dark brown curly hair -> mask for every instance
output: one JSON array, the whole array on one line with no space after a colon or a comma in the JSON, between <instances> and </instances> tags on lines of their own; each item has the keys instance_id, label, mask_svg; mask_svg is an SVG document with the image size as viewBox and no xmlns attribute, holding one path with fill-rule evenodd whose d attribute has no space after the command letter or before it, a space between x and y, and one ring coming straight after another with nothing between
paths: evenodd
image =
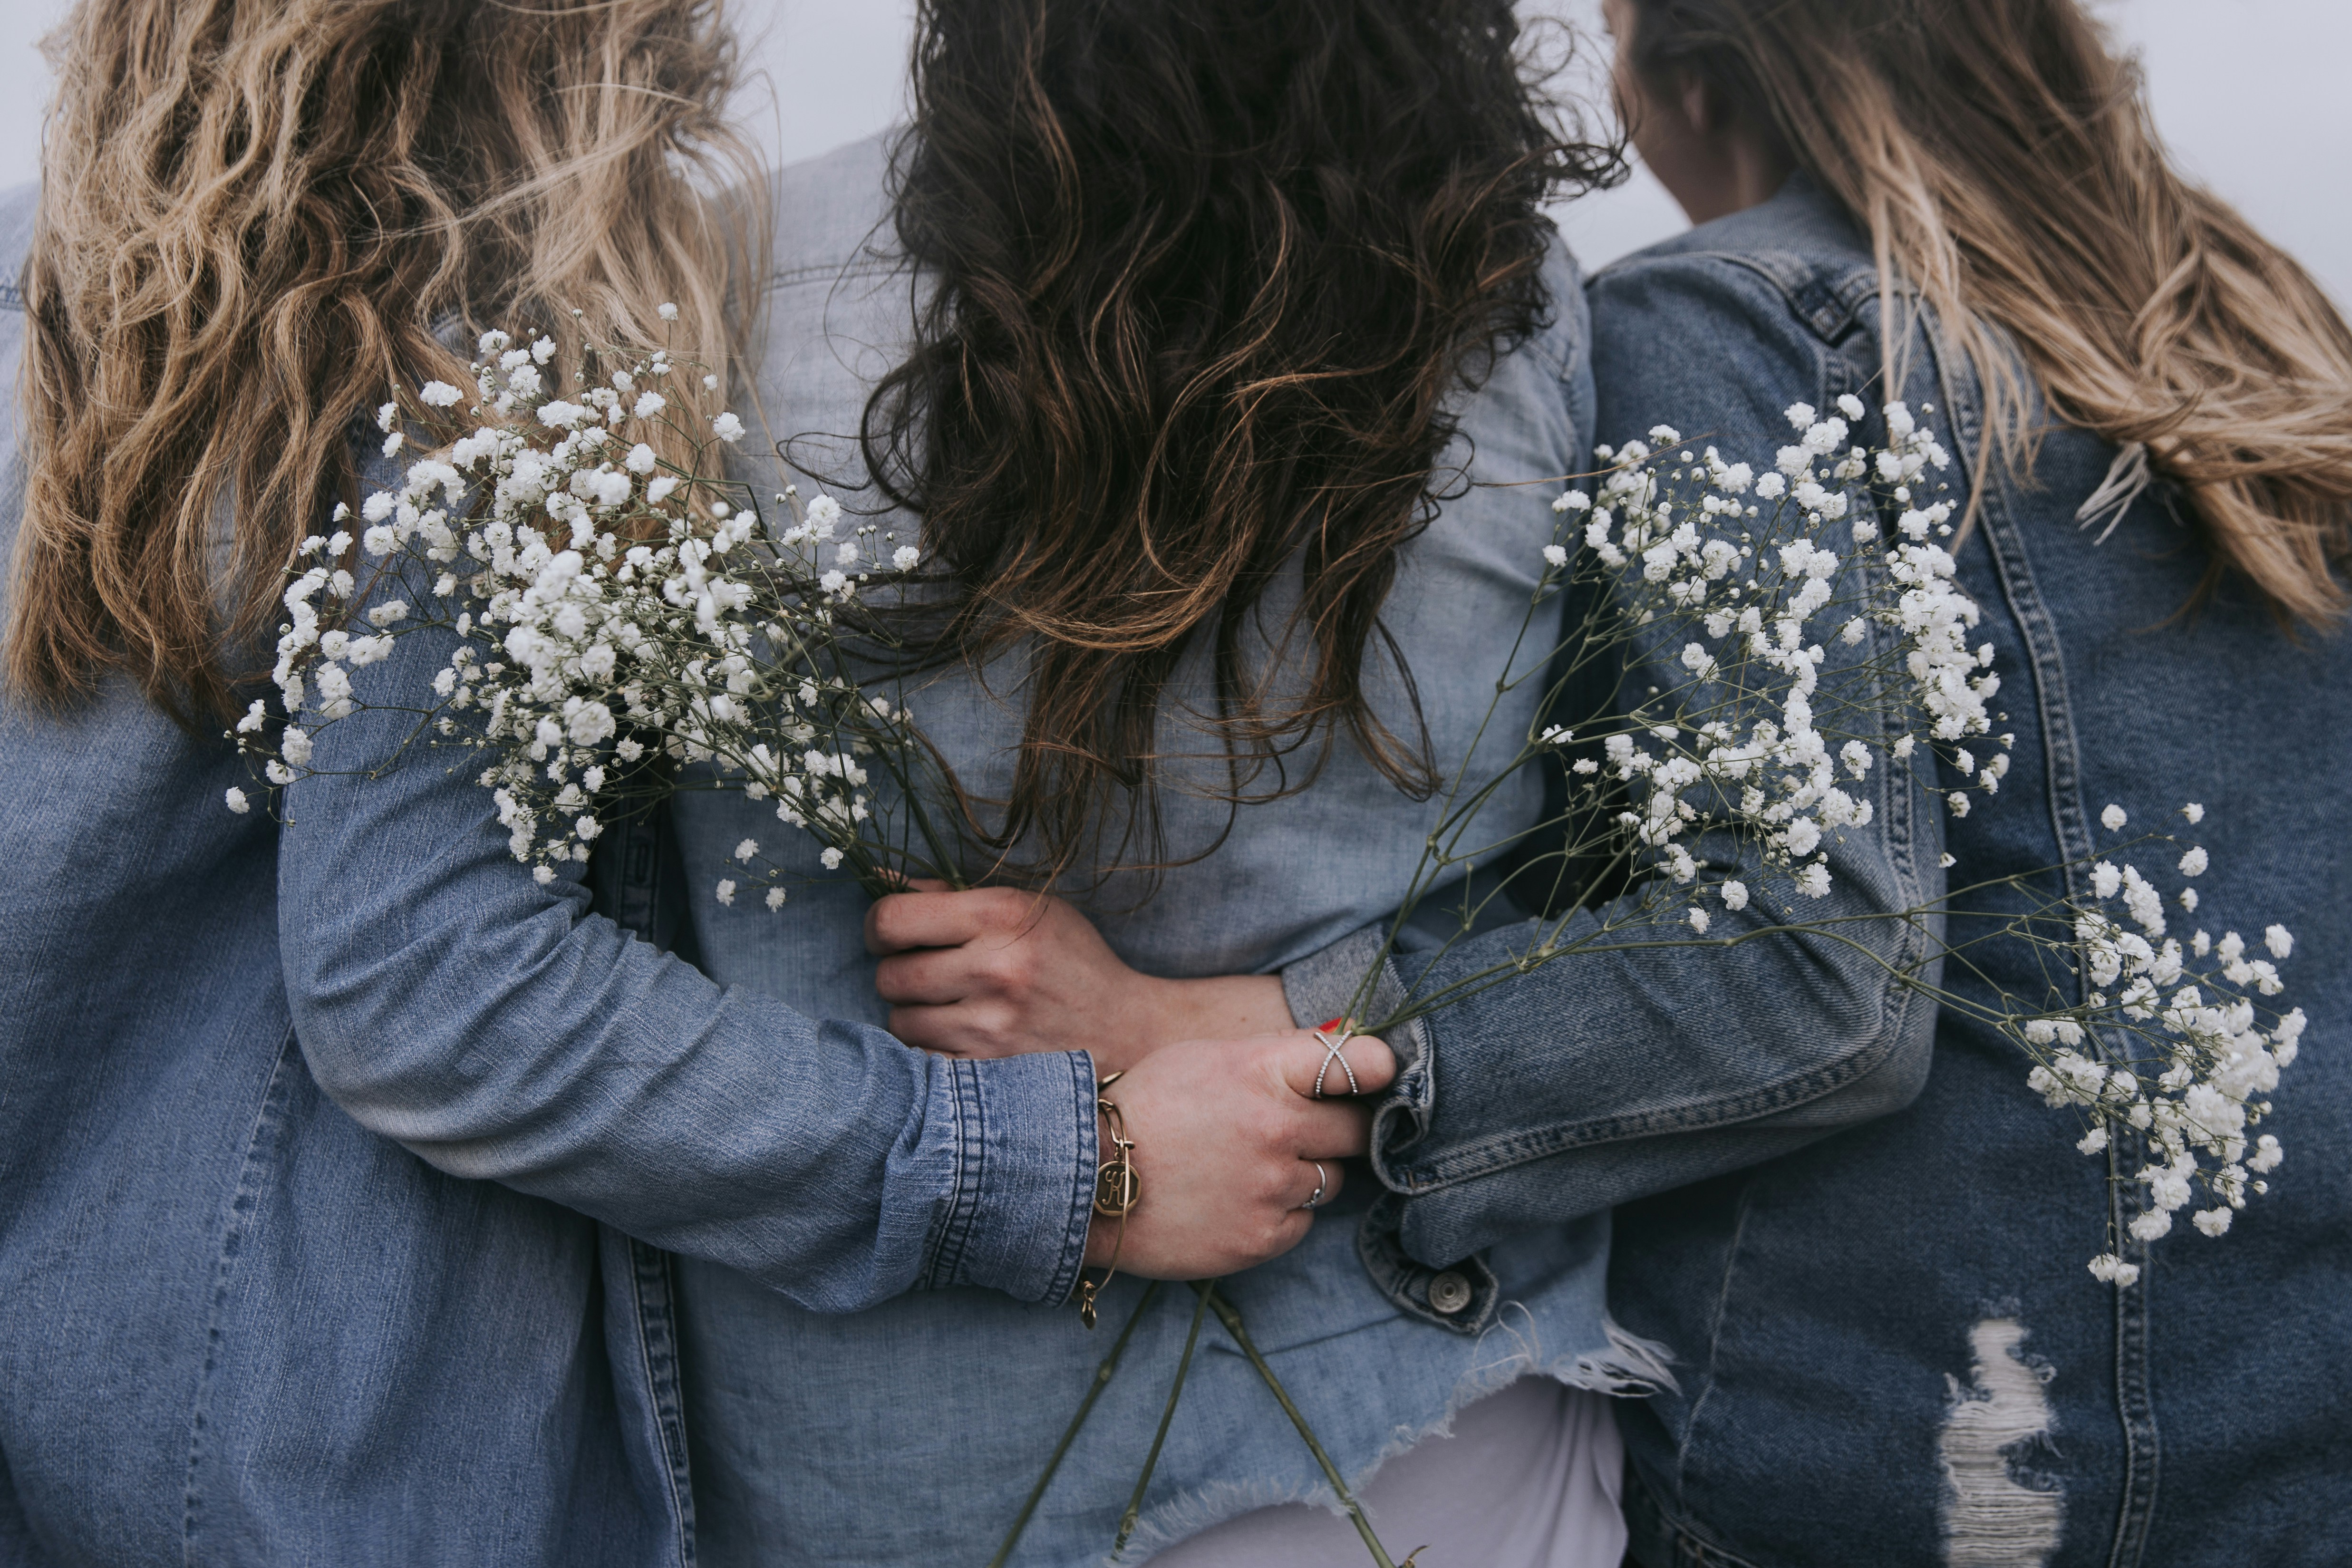
<instances>
[{"instance_id":1,"label":"dark brown curly hair","mask_svg":"<svg viewBox=\"0 0 2352 1568\"><path fill-rule=\"evenodd\" d=\"M926 550L952 591L916 646L972 665L1024 647L1025 725L1011 795L988 837L1048 878L1084 861L1155 863L1163 853L1153 781L1155 720L1181 658L1200 636L1213 662L1215 711L1199 715L1223 747L1230 804L1304 788L1342 728L1386 775L1411 792L1433 785L1417 711L1397 729L1370 708L1367 668L1396 655L1379 621L1402 545L1433 515L1435 461L1456 431L1447 404L1550 309L1539 271L1551 232L1539 204L1614 173L1616 147L1573 141L1505 0L923 0L914 59L915 118L893 169L897 235L927 279L911 353L872 395L860 427L866 462L887 500L922 516ZM1296 559L1302 575L1297 612L1269 632L1271 667L1251 668L1244 634L1268 589Z\"/></svg>"}]
</instances>

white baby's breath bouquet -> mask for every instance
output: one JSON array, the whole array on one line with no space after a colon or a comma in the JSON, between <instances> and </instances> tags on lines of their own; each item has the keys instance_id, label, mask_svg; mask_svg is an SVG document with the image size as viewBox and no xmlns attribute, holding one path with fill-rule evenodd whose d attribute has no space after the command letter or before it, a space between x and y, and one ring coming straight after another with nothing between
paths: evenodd
<instances>
[{"instance_id":1,"label":"white baby's breath bouquet","mask_svg":"<svg viewBox=\"0 0 2352 1568\"><path fill-rule=\"evenodd\" d=\"M1980 611L1957 583L1947 453L1902 402L1880 409L1886 445L1865 448L1849 438L1869 411L1850 395L1826 417L1801 403L1786 411L1797 437L1762 474L1665 426L1598 454L1607 467L1591 490L1567 490L1522 639L1564 593L1587 608L1541 669L1555 700L1597 669L1656 682L1570 729L1544 721L1496 766L1465 767L1380 956L1359 984L1351 1014L1369 1033L1393 1030L1478 990L1554 962L1635 946L1717 946L1808 933L1887 961L1862 928L1900 921L1926 939L1894 977L1993 1026L2021 1047L2030 1089L2084 1117L2083 1153L2104 1154L2119 1128L2146 1132L2164 1162L2116 1174L2147 1193L2128 1230L2144 1244L2162 1237L2201 1189L2196 1228L2218 1237L2284 1155L2276 1137L2254 1131L2306 1026L2303 1012L2273 1006L2292 935L2272 923L2258 958L2236 933L2172 938L2156 883L2112 854L1958 887L1914 910L1811 914L1833 888L1828 841L1870 824L1874 806L1853 791L1877 768L1937 769L1929 788L1955 817L2000 792L2015 735L2000 731L1993 646L1973 640ZM1424 976L1513 889L1546 911L1525 943L1500 962L1376 1007L1391 963ZM1570 785L1565 809L1523 832L1482 834L1480 811L1506 777L1549 759ZM1977 952L1992 941L2024 943L2047 984L2034 994L1954 987L1942 972L1985 973ZM1458 923L1449 940L1407 955L1399 940L1440 888ZM2137 838L2116 851L2165 846L2185 884L2207 871L2208 852L2167 832ZM2109 1245L2090 1265L2100 1280L2134 1283L2110 1223ZM1772 914L1730 935L1717 922L1753 905ZM1948 923L1973 924L1965 947L1946 939ZM2172 901L2194 912L2200 895L2184 884ZM2119 833L2126 814L2109 805L2101 826ZM2193 827L2206 812L2189 804L2177 815Z\"/></svg>"},{"instance_id":2,"label":"white baby's breath bouquet","mask_svg":"<svg viewBox=\"0 0 2352 1568\"><path fill-rule=\"evenodd\" d=\"M522 345L496 330L481 336L471 394L432 381L415 393L416 422L440 425L437 444L409 464L399 486L368 496L356 521L339 506L330 532L302 541L289 579L275 669L280 711L257 700L236 731L272 784L289 783L311 762L317 729L360 710L350 672L386 658L397 638L432 627L457 643L428 690L394 694L431 744L473 749L515 856L546 883L565 860L584 862L614 812L677 785L683 766L772 805L783 828L816 837L827 872L845 866L873 892L914 874L959 882L957 857L927 806L940 798L937 768L901 706L859 679L861 661L886 661L894 649L885 623L859 614L859 593L877 578L904 583L919 563L918 551L871 526L850 525L831 497L778 493L770 507L723 473L720 454L746 433L740 416L713 405L719 379L660 350L637 354L589 346L600 376L578 371L564 397L545 396L551 338ZM756 889L772 910L788 900L782 871L748 838L715 893L724 902ZM409 441L397 401L379 411L387 457Z\"/></svg>"}]
</instances>

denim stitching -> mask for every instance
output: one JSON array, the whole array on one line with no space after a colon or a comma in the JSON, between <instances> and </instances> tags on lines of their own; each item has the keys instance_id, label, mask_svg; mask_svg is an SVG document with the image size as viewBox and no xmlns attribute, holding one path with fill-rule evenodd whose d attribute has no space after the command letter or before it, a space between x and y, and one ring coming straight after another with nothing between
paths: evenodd
<instances>
[{"instance_id":1,"label":"denim stitching","mask_svg":"<svg viewBox=\"0 0 2352 1568\"><path fill-rule=\"evenodd\" d=\"M206 1331L206 1347L191 1417L188 1461L184 1487L183 1561L192 1568L197 1563L196 1540L202 1510L196 1478L204 1455L214 1374L219 1365L223 1316L251 1215L264 1185L268 1161L283 1131L290 1082L289 1069L295 1058L299 1039L289 1026L281 1042L278 1057L257 1106L248 1134L245 1157L224 1219Z\"/></svg>"},{"instance_id":2,"label":"denim stitching","mask_svg":"<svg viewBox=\"0 0 2352 1568\"><path fill-rule=\"evenodd\" d=\"M1471 1300L1464 1310L1451 1317L1437 1312L1426 1303L1429 1284L1442 1270L1423 1265L1403 1252L1399 1239L1404 1200L1394 1193L1382 1194L1366 1212L1357 1230L1357 1255L1374 1285L1400 1311L1417 1321L1468 1337L1484 1331L1493 1323L1499 1308L1499 1280L1483 1257L1475 1255L1450 1266L1451 1270L1464 1275L1472 1288Z\"/></svg>"},{"instance_id":3,"label":"denim stitching","mask_svg":"<svg viewBox=\"0 0 2352 1568\"><path fill-rule=\"evenodd\" d=\"M1754 1181L1752 1175L1740 1181L1732 1233L1725 1246L1722 1279L1707 1338L1707 1363L1701 1384L1675 1440L1675 1502L1677 1508L1687 1507L1686 1477L1689 1453L1704 1406L1716 1387L1723 1325L1728 1315L1738 1255L1749 1210Z\"/></svg>"},{"instance_id":4,"label":"denim stitching","mask_svg":"<svg viewBox=\"0 0 2352 1568\"><path fill-rule=\"evenodd\" d=\"M1061 1258L1042 1300L1048 1305L1061 1305L1076 1288L1090 1226L1095 1185L1093 1175L1099 1159L1098 1134L1095 1107L1097 1094L1090 1057L1076 1051L1066 1057L1074 1078L1079 1153L1077 1179L1074 1184Z\"/></svg>"},{"instance_id":5,"label":"denim stitching","mask_svg":"<svg viewBox=\"0 0 2352 1568\"><path fill-rule=\"evenodd\" d=\"M1992 485L1981 496L1978 516L1990 556L2032 669L2049 785L2048 805L2062 860L2081 860L2092 847L2081 784L2080 762L2056 626L2042 596L2000 486ZM2108 1568L2139 1568L2156 1505L2161 1447L2150 1386L2147 1346L2149 1324L2147 1258L2143 1245L2137 1255L2144 1271L2134 1286L2115 1289L2115 1366L2116 1413L2123 1438L2123 1479ZM1936 352L1957 443L1964 455L1987 439L1975 392L1931 328L1931 349ZM2070 897L2081 898L2083 875L2070 871L2066 889ZM2126 1149L2110 1144L2110 1173L2117 1172ZM2119 1142L2133 1150L2145 1150L2137 1133Z\"/></svg>"},{"instance_id":6,"label":"denim stitching","mask_svg":"<svg viewBox=\"0 0 2352 1568\"><path fill-rule=\"evenodd\" d=\"M949 1099L955 1122L951 1132L954 1167L951 1189L931 1243L931 1259L921 1278L926 1288L941 1288L961 1281L963 1257L977 1208L984 1165L976 1069L971 1061L950 1059L936 1065L947 1073Z\"/></svg>"},{"instance_id":7,"label":"denim stitching","mask_svg":"<svg viewBox=\"0 0 2352 1568\"><path fill-rule=\"evenodd\" d=\"M1630 1464L1626 1469L1622 1506L1630 1528L1627 1561L1650 1568L1756 1568L1756 1564L1717 1544L1708 1528L1676 1512L1671 1513ZM1659 1534L1666 1536L1667 1561L1656 1564L1642 1552ZM1684 1507L1677 1500L1675 1509Z\"/></svg>"},{"instance_id":8,"label":"denim stitching","mask_svg":"<svg viewBox=\"0 0 2352 1568\"><path fill-rule=\"evenodd\" d=\"M669 1255L635 1238L625 1238L632 1271L631 1300L636 1321L636 1345L656 1425L665 1484L676 1529L677 1562L684 1568L693 1568L696 1562L694 1513L687 1444L683 1427L682 1395L677 1347L675 1299Z\"/></svg>"}]
</instances>

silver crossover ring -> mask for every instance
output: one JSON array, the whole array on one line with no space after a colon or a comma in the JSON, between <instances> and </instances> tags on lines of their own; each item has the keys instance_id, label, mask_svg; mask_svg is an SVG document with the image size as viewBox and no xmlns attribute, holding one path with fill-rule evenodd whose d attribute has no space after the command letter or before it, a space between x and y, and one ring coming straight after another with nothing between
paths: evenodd
<instances>
[{"instance_id":1,"label":"silver crossover ring","mask_svg":"<svg viewBox=\"0 0 2352 1568\"><path fill-rule=\"evenodd\" d=\"M1332 1025L1314 1030L1314 1037L1323 1047L1326 1053L1314 1083L1313 1094L1318 1100L1325 1097L1324 1084L1329 1068L1335 1063L1340 1067L1349 1083L1349 1094L1360 1095L1361 1090L1355 1074L1342 1053L1342 1047L1356 1034L1343 1026L1337 1026L1335 1035Z\"/></svg>"},{"instance_id":2,"label":"silver crossover ring","mask_svg":"<svg viewBox=\"0 0 2352 1568\"><path fill-rule=\"evenodd\" d=\"M1297 1207L1304 1210L1311 1210L1320 1206L1328 1188L1328 1173L1319 1162L1310 1162L1314 1164L1318 1175L1318 1186L1310 1196Z\"/></svg>"}]
</instances>

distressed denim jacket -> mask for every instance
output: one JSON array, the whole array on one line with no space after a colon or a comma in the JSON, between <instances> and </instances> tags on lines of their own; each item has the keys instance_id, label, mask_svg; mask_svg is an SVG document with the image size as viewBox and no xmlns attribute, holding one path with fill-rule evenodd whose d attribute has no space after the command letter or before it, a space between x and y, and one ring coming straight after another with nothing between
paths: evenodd
<instances>
[{"instance_id":1,"label":"distressed denim jacket","mask_svg":"<svg viewBox=\"0 0 2352 1568\"><path fill-rule=\"evenodd\" d=\"M709 1563L869 1564L989 1560L1143 1288L1122 1277L1104 1295L1101 1330L1089 1334L1072 1309L979 1289L942 1268L908 1294L845 1313L790 1294L708 1252L680 1267L680 1308L700 1546ZM1607 1216L1498 1247L1478 1268L1493 1285L1479 1300L1399 1255L1363 1267L1359 1177L1292 1252L1222 1284L1340 1471L1354 1480L1435 1427L1461 1403L1525 1373L1612 1388L1645 1384L1654 1364L1604 1320ZM1439 805L1402 792L1343 739L1304 789L1230 807L1216 797L1223 744L1192 724L1212 705L1205 638L1176 669L1160 711L1165 871L1086 868L1064 885L1129 962L1163 975L1273 971L1360 926L1404 897ZM1454 404L1462 434L1439 461L1437 517L1403 549L1383 620L1412 678L1440 771L1533 720L1535 682L1514 689L1492 731L1480 730L1552 537L1549 481L1574 468L1591 439L1583 301L1575 265L1557 242L1544 267L1552 318ZM912 538L915 520L882 509L851 434L876 379L899 360L925 280L894 250L880 139L784 171L778 184L775 279L765 305L759 403L787 466L770 466L745 442L748 481L831 492L864 521ZM685 790L673 809L699 963L738 996L774 995L814 1016L876 1024L887 1016L861 938L866 897L762 804L729 791ZM1256 1505L1322 1491L1322 1474L1256 1373L1212 1322L1167 1435L1130 1557ZM1163 1289L1149 1310L1012 1562L1069 1568L1103 1558L1140 1469L1185 1341L1192 1301ZM909 677L902 699L975 799L1003 800L1019 730L1020 651L977 676L959 664ZM782 911L711 896L746 837L795 879ZM1297 579L1274 582L1243 644L1253 670L1279 681L1297 676L1281 637ZM1410 725L1408 699L1392 669L1371 667L1372 700L1392 724ZM1541 807L1531 778L1498 794L1494 820L1521 820ZM898 1105L888 1079L866 1092L861 1113L888 1122ZM1015 1147L1031 1135L1016 1107L986 1123ZM837 1201L855 1201L863 1173L847 1171Z\"/></svg>"},{"instance_id":2,"label":"distressed denim jacket","mask_svg":"<svg viewBox=\"0 0 2352 1568\"><path fill-rule=\"evenodd\" d=\"M2198 801L2209 815L2140 868L2168 890L2189 843L2210 850L2195 914L2170 906L2174 934L2293 929L2286 995L2314 1024L2273 1099L2288 1161L2219 1240L2189 1230L2125 1253L2144 1273L2121 1290L2093 1279L2084 1264L2145 1202L2137 1137L2088 1158L2072 1147L2081 1127L2027 1089L2021 1054L1987 1026L1878 996L1835 964L1727 978L1664 973L1632 995L1597 992L1559 964L1431 1019L1429 1064L1402 1083L1377 1154L1408 1247L1432 1259L1523 1224L1619 1203L1610 1300L1626 1326L1675 1352L1678 1386L1624 1408L1636 1558L1652 1568L1815 1568L1823 1563L1992 1563L2075 1568L2338 1563L2352 1489L2352 1059L2339 1045L2352 1001L2351 792L2352 649L2340 636L2285 636L2242 581L2179 617L2210 562L2178 496L2160 484L2137 498L2110 533L2075 520L2119 454L2035 410L2042 444L2030 474L1993 466L1957 557L2004 682L1994 705L2016 742L2000 792L1958 819L1922 808L1885 851L1877 894L1932 885L1935 852L1949 849L1955 885L2053 866L2116 841L2098 819L2111 802L2140 830ZM1801 177L1773 201L1616 264L1592 280L1598 423L1604 438L1665 424L1770 443L1789 403L1884 402L1878 285L1867 244L1830 200ZM1954 450L1953 494L1965 500L1985 442L1983 394L1932 321L1915 329L1903 395ZM1942 974L1956 993L2040 992L2030 955L1994 944ZM1948 938L1970 944L1987 921L1956 911Z\"/></svg>"}]
</instances>

